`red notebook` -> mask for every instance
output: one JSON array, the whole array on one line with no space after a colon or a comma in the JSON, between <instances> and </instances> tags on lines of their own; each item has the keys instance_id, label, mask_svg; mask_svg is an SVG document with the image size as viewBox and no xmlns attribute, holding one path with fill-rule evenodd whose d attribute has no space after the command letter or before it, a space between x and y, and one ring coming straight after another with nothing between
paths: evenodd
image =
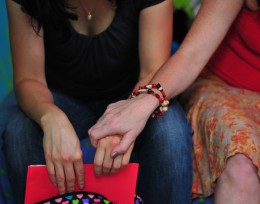
<instances>
[{"instance_id":1,"label":"red notebook","mask_svg":"<svg viewBox=\"0 0 260 204\"><path fill-rule=\"evenodd\" d=\"M97 177L94 173L94 166L91 164L84 164L85 174L85 189L80 191L88 192L89 192L89 196L94 198L95 194L99 196L99 201L102 196L108 201L103 203L124 204L133 204L134 200L138 169L138 164L131 163L125 168L118 171L117 173L109 175L104 175ZM48 176L47 169L45 165L33 165L28 167L25 200L25 204L34 204L43 200L53 197L57 196L58 192L57 187L53 186ZM83 194L76 194L79 198L83 196ZM76 192L78 192L79 190L76 185ZM55 201L59 201L58 197ZM68 195L67 198L71 198Z\"/></svg>"}]
</instances>

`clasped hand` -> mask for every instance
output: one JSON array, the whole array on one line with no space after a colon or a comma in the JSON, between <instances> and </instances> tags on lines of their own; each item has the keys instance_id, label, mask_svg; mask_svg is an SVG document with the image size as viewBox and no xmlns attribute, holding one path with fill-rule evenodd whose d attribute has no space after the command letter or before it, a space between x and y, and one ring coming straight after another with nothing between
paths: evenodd
<instances>
[{"instance_id":1,"label":"clasped hand","mask_svg":"<svg viewBox=\"0 0 260 204\"><path fill-rule=\"evenodd\" d=\"M147 100L143 100L142 96L126 100L119 101L108 106L107 109L94 126L89 129L89 135L91 142L93 146L97 146L100 139L112 135L119 135L122 137L118 145L112 145L116 147L111 149L111 153L110 155L112 158L116 156L125 154L134 143L137 137L143 129L148 119L155 108L157 104L153 107L147 106Z\"/></svg>"},{"instance_id":2,"label":"clasped hand","mask_svg":"<svg viewBox=\"0 0 260 204\"><path fill-rule=\"evenodd\" d=\"M81 191L84 187L84 171L82 155L82 151L80 147L80 142L72 125L66 116L66 115L60 112L45 114L42 125L44 134L43 141L43 146L47 168L50 180L58 189L60 195L67 192L71 192L75 190L75 181ZM104 174L114 173L119 169L125 167L129 162L133 146L134 140L124 151L117 155L111 156L112 150L119 146L123 138L120 134L112 134L96 140L92 143L97 149L95 154L94 163L94 169L97 176Z\"/></svg>"}]
</instances>

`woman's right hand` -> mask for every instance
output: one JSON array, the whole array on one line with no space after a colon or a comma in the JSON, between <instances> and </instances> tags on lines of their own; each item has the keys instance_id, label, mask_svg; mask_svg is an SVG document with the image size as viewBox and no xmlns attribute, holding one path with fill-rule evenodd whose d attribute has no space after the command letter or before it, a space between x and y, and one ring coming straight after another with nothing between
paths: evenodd
<instances>
[{"instance_id":1,"label":"woman's right hand","mask_svg":"<svg viewBox=\"0 0 260 204\"><path fill-rule=\"evenodd\" d=\"M59 193L63 193L74 190L75 179L81 189L84 185L84 174L82 158L82 153L79 140L71 124L65 114L57 107L54 104L53 96L48 88L45 71L45 61L44 32L43 28L39 26L39 32L36 32L37 29L31 24L37 25L35 21L32 22L30 16L21 9L21 5L12 0L6 0L6 4L8 12L8 17L10 40L12 51L14 82L14 87L18 104L26 114L38 124L40 125L44 132L43 145L49 176L53 184L58 186Z\"/></svg>"},{"instance_id":2,"label":"woman's right hand","mask_svg":"<svg viewBox=\"0 0 260 204\"><path fill-rule=\"evenodd\" d=\"M66 192L71 192L75 190L75 180L78 184L80 190L84 188L84 172L82 156L82 152L80 146L80 142L72 125L65 114L59 110L58 112L52 111L43 116L41 121L42 123L42 127L44 132L43 143L44 152L48 171L49 177L53 184L58 187L59 194L62 194Z\"/></svg>"},{"instance_id":3,"label":"woman's right hand","mask_svg":"<svg viewBox=\"0 0 260 204\"><path fill-rule=\"evenodd\" d=\"M124 154L115 155L114 157L111 157L111 151L118 145L119 145L122 138L122 136L116 135L112 136L109 136L99 139L96 147L96 151L94 159L94 166L95 174L98 176L104 174L112 174L118 171L118 170L127 166L130 160L131 155L134 145L134 144L131 145Z\"/></svg>"}]
</instances>

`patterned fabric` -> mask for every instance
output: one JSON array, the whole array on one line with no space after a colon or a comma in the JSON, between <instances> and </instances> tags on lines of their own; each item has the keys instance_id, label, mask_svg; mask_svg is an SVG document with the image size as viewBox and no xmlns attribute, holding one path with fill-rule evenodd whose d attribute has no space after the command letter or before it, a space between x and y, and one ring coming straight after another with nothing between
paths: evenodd
<instances>
[{"instance_id":1,"label":"patterned fabric","mask_svg":"<svg viewBox=\"0 0 260 204\"><path fill-rule=\"evenodd\" d=\"M204 71L195 83L183 94L182 99L184 102L188 117L192 124L194 131L194 155L193 162L194 168L193 189L192 189L194 197L201 196L208 196L213 194L216 180L224 170L225 162L229 157L239 153L247 155L258 168L258 175L260 176L260 115L260 93L251 91L230 86L208 71Z\"/></svg>"},{"instance_id":2,"label":"patterned fabric","mask_svg":"<svg viewBox=\"0 0 260 204\"><path fill-rule=\"evenodd\" d=\"M60 204L58 203L67 204L113 204L108 199L101 195L96 193L90 192L76 192L74 193L69 193L53 197L43 201L39 202L36 203L39 204Z\"/></svg>"},{"instance_id":3,"label":"patterned fabric","mask_svg":"<svg viewBox=\"0 0 260 204\"><path fill-rule=\"evenodd\" d=\"M37 202L37 204L113 204L113 203L103 196L99 194L91 192L74 192L72 193L68 193L50 198L43 201ZM143 202L141 198L139 196L135 195L133 204L143 204Z\"/></svg>"}]
</instances>

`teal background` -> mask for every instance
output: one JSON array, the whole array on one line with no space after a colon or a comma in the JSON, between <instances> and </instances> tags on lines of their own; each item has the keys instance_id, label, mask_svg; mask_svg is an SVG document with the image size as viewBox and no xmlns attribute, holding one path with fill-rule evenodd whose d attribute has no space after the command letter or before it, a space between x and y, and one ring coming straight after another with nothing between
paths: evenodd
<instances>
[{"instance_id":1,"label":"teal background","mask_svg":"<svg viewBox=\"0 0 260 204\"><path fill-rule=\"evenodd\" d=\"M6 7L5 2L4 0L0 0L0 103L6 95L12 90L12 63L10 51L9 37L8 32L8 25Z\"/></svg>"}]
</instances>

